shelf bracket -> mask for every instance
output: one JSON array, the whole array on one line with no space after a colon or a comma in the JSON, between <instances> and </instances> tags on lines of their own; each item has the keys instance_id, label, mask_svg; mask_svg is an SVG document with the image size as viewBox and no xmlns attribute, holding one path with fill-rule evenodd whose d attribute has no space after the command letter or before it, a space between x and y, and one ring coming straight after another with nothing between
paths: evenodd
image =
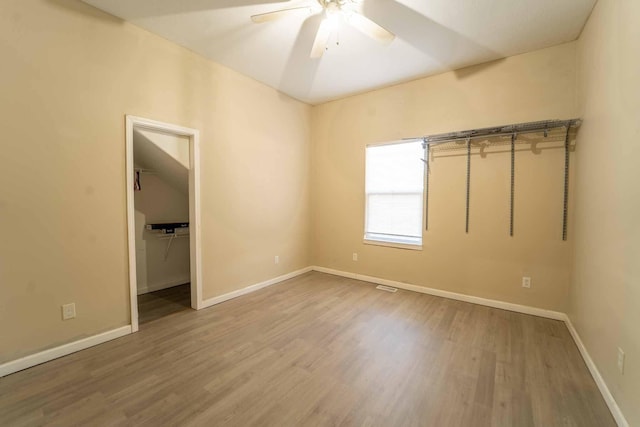
<instances>
[{"instance_id":1,"label":"shelf bracket","mask_svg":"<svg viewBox=\"0 0 640 427\"><path fill-rule=\"evenodd\" d=\"M563 207L562 239L563 241L567 241L568 206L569 188L569 179L570 157L570 131L571 127L569 121L566 126L566 130L564 146L565 153L564 172L564 184Z\"/></svg>"},{"instance_id":2,"label":"shelf bracket","mask_svg":"<svg viewBox=\"0 0 640 427\"><path fill-rule=\"evenodd\" d=\"M429 165L430 157L430 146L425 139L423 144L425 151L425 231L428 230L428 224L429 214L428 210L429 206L429 186L430 164Z\"/></svg>"},{"instance_id":3,"label":"shelf bracket","mask_svg":"<svg viewBox=\"0 0 640 427\"><path fill-rule=\"evenodd\" d=\"M468 137L466 142L467 146L467 158L466 181L466 206L465 227L465 231L468 235L469 229L470 204L470 171L471 161L470 163L471 157L471 141Z\"/></svg>"},{"instance_id":4,"label":"shelf bracket","mask_svg":"<svg viewBox=\"0 0 640 427\"><path fill-rule=\"evenodd\" d=\"M513 237L514 231L514 207L515 185L515 142L518 134L514 132L511 137L511 163L510 186L510 214L509 235Z\"/></svg>"}]
</instances>

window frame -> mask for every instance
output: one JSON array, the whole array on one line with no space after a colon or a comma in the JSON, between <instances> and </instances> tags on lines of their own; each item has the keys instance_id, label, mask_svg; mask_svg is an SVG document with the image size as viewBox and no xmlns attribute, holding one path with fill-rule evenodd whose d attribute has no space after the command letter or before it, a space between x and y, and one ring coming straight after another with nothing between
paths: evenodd
<instances>
[{"instance_id":1,"label":"window frame","mask_svg":"<svg viewBox=\"0 0 640 427\"><path fill-rule=\"evenodd\" d=\"M425 193L426 189L425 185L428 169L426 165L423 165L422 190L420 194L422 210L421 215L421 222L420 243L413 243L406 241L380 238L380 239L371 238L372 235L380 235L383 233L367 233L367 212L369 197L366 186L367 162L367 150L372 147L376 147L402 144L415 143L419 141L407 141L401 140L399 141L384 142L367 144L365 147L365 152L364 161L365 165L364 186L364 224L363 244L378 246L412 250L423 250L425 221ZM423 153L426 153L426 148L422 146ZM409 241L412 236L407 236ZM413 192L408 194L418 194ZM380 193L370 193L373 194L382 194Z\"/></svg>"}]
</instances>

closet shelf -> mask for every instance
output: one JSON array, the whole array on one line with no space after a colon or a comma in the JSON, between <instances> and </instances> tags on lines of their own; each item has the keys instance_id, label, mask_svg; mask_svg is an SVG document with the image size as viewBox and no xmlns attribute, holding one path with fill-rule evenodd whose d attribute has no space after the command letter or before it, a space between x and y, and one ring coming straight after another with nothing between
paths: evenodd
<instances>
[{"instance_id":1,"label":"closet shelf","mask_svg":"<svg viewBox=\"0 0 640 427\"><path fill-rule=\"evenodd\" d=\"M535 133L541 132L545 134L553 129L564 128L567 130L579 127L583 121L577 118L566 120L549 120L498 126L486 128L475 129L409 138L405 138L405 140L421 140L425 144L432 146L448 142L459 141L467 141L475 139L483 139L495 137L508 136L520 134Z\"/></svg>"},{"instance_id":2,"label":"closet shelf","mask_svg":"<svg viewBox=\"0 0 640 427\"><path fill-rule=\"evenodd\" d=\"M148 230L153 231L155 230L160 231L164 234L174 234L177 229L184 229L189 227L189 222L176 222L172 223L158 223L146 224L145 228Z\"/></svg>"}]
</instances>

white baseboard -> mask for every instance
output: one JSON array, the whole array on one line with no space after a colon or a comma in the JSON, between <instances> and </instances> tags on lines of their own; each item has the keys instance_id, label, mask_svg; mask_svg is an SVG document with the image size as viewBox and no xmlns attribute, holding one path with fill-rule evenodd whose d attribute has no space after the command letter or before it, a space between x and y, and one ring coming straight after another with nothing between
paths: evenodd
<instances>
[{"instance_id":1,"label":"white baseboard","mask_svg":"<svg viewBox=\"0 0 640 427\"><path fill-rule=\"evenodd\" d=\"M629 427L629 425L585 347L580 338L570 319L565 313L489 299L483 298L409 284L401 282L336 270L317 266L311 268L316 271L349 278L398 288L471 303L547 318L564 321L605 401L619 427Z\"/></svg>"},{"instance_id":2,"label":"white baseboard","mask_svg":"<svg viewBox=\"0 0 640 427\"><path fill-rule=\"evenodd\" d=\"M295 277L313 270L320 272L372 283L385 285L407 290L501 309L558 320L564 321L577 347L613 416L619 427L630 427L572 323L569 317L564 313L516 304L424 287L391 280L341 271L323 267L314 266L305 268L225 294L203 301L203 309ZM0 377L85 349L123 336L132 333L131 325L129 325L66 344L15 360L0 365Z\"/></svg>"},{"instance_id":3,"label":"white baseboard","mask_svg":"<svg viewBox=\"0 0 640 427\"><path fill-rule=\"evenodd\" d=\"M323 267L314 266L312 270L321 272L359 280L398 288L431 295L451 299L482 305L505 310L517 312L557 320L565 320L566 316L564 313L533 307L500 301L431 288L409 284L401 282L364 275L336 270Z\"/></svg>"},{"instance_id":4,"label":"white baseboard","mask_svg":"<svg viewBox=\"0 0 640 427\"><path fill-rule=\"evenodd\" d=\"M201 308L209 307L226 301L258 290L272 285L295 277L311 271L313 267L307 267L302 269L265 281L234 291L215 297L204 300Z\"/></svg>"},{"instance_id":5,"label":"white baseboard","mask_svg":"<svg viewBox=\"0 0 640 427\"><path fill-rule=\"evenodd\" d=\"M185 277L167 282L151 284L147 283L145 287L138 287L137 291L137 295L140 295L168 288L184 284L189 283L191 279L189 275Z\"/></svg>"},{"instance_id":6,"label":"white baseboard","mask_svg":"<svg viewBox=\"0 0 640 427\"><path fill-rule=\"evenodd\" d=\"M577 331L573 325L568 315L565 315L565 322L570 333L584 360L602 395L616 422L619 427L629 427L629 425L599 371L589 354Z\"/></svg>"},{"instance_id":7,"label":"white baseboard","mask_svg":"<svg viewBox=\"0 0 640 427\"><path fill-rule=\"evenodd\" d=\"M11 361L4 363L0 365L0 377L8 375L61 357L126 335L132 332L130 324L128 325L102 333L46 350Z\"/></svg>"},{"instance_id":8,"label":"white baseboard","mask_svg":"<svg viewBox=\"0 0 640 427\"><path fill-rule=\"evenodd\" d=\"M131 325L130 325L85 338L8 362L0 364L0 377L8 375L52 360L123 336L132 333ZM311 271L313 267L307 267L266 281L265 281L216 297L203 301L202 309L258 290Z\"/></svg>"}]
</instances>

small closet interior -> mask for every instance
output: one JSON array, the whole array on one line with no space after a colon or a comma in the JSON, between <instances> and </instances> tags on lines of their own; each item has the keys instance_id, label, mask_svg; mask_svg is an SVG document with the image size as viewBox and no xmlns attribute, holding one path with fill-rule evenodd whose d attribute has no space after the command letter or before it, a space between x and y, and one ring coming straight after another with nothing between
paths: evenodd
<instances>
[{"instance_id":1,"label":"small closet interior","mask_svg":"<svg viewBox=\"0 0 640 427\"><path fill-rule=\"evenodd\" d=\"M189 138L145 129L134 129L133 141L134 151L134 185L136 268L139 322L143 324L175 312L190 308L190 254L189 231Z\"/></svg>"}]
</instances>

